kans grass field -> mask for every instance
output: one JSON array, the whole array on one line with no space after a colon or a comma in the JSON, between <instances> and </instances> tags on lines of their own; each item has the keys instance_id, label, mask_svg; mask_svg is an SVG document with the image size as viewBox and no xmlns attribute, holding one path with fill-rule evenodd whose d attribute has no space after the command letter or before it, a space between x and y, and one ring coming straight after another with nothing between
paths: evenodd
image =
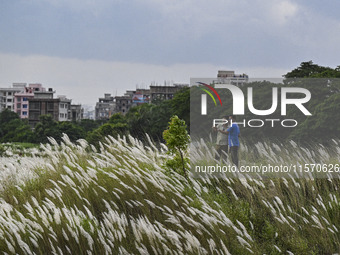
<instances>
[{"instance_id":1,"label":"kans grass field","mask_svg":"<svg viewBox=\"0 0 340 255\"><path fill-rule=\"evenodd\" d=\"M190 174L188 179L165 167L166 160L170 158L165 145L145 144L131 137L115 139L109 136L98 150L83 140L72 144L65 135L62 143L58 145L52 138L49 143L38 148L27 148L19 151L10 145L4 145L0 160L0 254L208 254L336 254L340 252L340 178L313 178L309 176L293 176L272 178L252 177L246 174L235 177L227 177L193 178ZM285 144L262 143L242 144L240 154L241 164L287 164L322 163L335 164L340 162L340 141L333 140L328 146L316 145L303 148L298 146L292 141ZM196 147L191 148L191 161L195 163L216 164L208 144L201 143Z\"/></svg>"}]
</instances>

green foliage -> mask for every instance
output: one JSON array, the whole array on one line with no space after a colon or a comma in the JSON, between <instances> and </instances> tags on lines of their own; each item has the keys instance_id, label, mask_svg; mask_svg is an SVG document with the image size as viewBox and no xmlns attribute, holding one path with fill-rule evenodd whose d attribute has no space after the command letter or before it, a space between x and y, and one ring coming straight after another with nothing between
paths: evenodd
<instances>
[{"instance_id":1,"label":"green foliage","mask_svg":"<svg viewBox=\"0 0 340 255\"><path fill-rule=\"evenodd\" d=\"M71 122L64 121L66 122L59 122L58 125L58 129L59 129L61 133L66 133L71 141L75 141L81 138L85 137L85 132L83 128Z\"/></svg>"},{"instance_id":2,"label":"green foliage","mask_svg":"<svg viewBox=\"0 0 340 255\"><path fill-rule=\"evenodd\" d=\"M311 61L307 61L309 62L302 62L299 67L296 68L284 75L285 78L340 78L340 70L339 65L337 68L333 69L329 67L325 67L315 64Z\"/></svg>"},{"instance_id":3,"label":"green foliage","mask_svg":"<svg viewBox=\"0 0 340 255\"><path fill-rule=\"evenodd\" d=\"M176 115L180 117L178 118L184 119L186 123L190 123L190 88L184 88L175 94L172 100L165 100L157 99L152 102L152 104L144 104L131 108L126 115L127 122L129 126L130 134L142 140L145 140L144 134L146 133L155 141L162 141L162 137L163 131L167 128L168 122L171 116Z\"/></svg>"},{"instance_id":4,"label":"green foliage","mask_svg":"<svg viewBox=\"0 0 340 255\"><path fill-rule=\"evenodd\" d=\"M3 110L0 114L0 122L1 124L10 122L12 120L19 119L19 115L14 112L13 112L6 108L6 109Z\"/></svg>"},{"instance_id":5,"label":"green foliage","mask_svg":"<svg viewBox=\"0 0 340 255\"><path fill-rule=\"evenodd\" d=\"M185 123L189 124L190 122L190 88L188 87L184 87L184 88L177 92L172 100L170 101L171 103L172 114L177 116L185 121ZM188 131L190 127L191 126L188 126Z\"/></svg>"},{"instance_id":6,"label":"green foliage","mask_svg":"<svg viewBox=\"0 0 340 255\"><path fill-rule=\"evenodd\" d=\"M151 134L151 130L152 126L151 122L153 117L156 106L152 104L144 104L134 107L132 107L126 115L127 122L129 126L129 130L132 136L143 138L144 134L147 133L153 137L153 134Z\"/></svg>"},{"instance_id":7,"label":"green foliage","mask_svg":"<svg viewBox=\"0 0 340 255\"><path fill-rule=\"evenodd\" d=\"M6 151L5 147L1 144L0 145L0 157L3 156Z\"/></svg>"},{"instance_id":8,"label":"green foliage","mask_svg":"<svg viewBox=\"0 0 340 255\"><path fill-rule=\"evenodd\" d=\"M50 115L41 115L40 118L40 122L36 125L34 130L35 134L35 139L37 143L47 143L48 141L48 137L52 137L56 139L57 140L59 140L62 134L58 128L57 122L53 120L52 116Z\"/></svg>"},{"instance_id":9,"label":"green foliage","mask_svg":"<svg viewBox=\"0 0 340 255\"><path fill-rule=\"evenodd\" d=\"M103 124L102 121L98 121L89 119L83 119L79 122L76 122L75 124L80 126L85 131L86 135L87 133L92 131L97 128Z\"/></svg>"},{"instance_id":10,"label":"green foliage","mask_svg":"<svg viewBox=\"0 0 340 255\"><path fill-rule=\"evenodd\" d=\"M7 109L4 110L4 111L0 113L0 142L4 143L7 142L32 142L34 138L33 137L33 133L30 127L27 123L26 121L20 119L18 115L15 113Z\"/></svg>"},{"instance_id":11,"label":"green foliage","mask_svg":"<svg viewBox=\"0 0 340 255\"><path fill-rule=\"evenodd\" d=\"M323 140L323 141L327 140L332 139L334 134L340 134L340 119L339 110L340 98L340 94L334 94L323 102L316 106L315 111L312 116L308 118L303 122L299 128L294 131L291 135L292 139L299 140L297 139L306 140L315 137Z\"/></svg>"},{"instance_id":12,"label":"green foliage","mask_svg":"<svg viewBox=\"0 0 340 255\"><path fill-rule=\"evenodd\" d=\"M98 146L100 142L104 142L105 138L105 137L110 136L117 138L118 136L127 135L128 133L128 125L123 115L119 114L116 114L112 115L108 123L103 124L103 125L91 132L89 132L86 138L89 143Z\"/></svg>"},{"instance_id":13,"label":"green foliage","mask_svg":"<svg viewBox=\"0 0 340 255\"><path fill-rule=\"evenodd\" d=\"M112 124L125 123L126 123L126 118L120 113L115 113L117 114L113 114L110 118L108 123Z\"/></svg>"},{"instance_id":14,"label":"green foliage","mask_svg":"<svg viewBox=\"0 0 340 255\"><path fill-rule=\"evenodd\" d=\"M163 137L169 149L169 153L174 155L173 159L167 161L167 165L174 170L178 171L180 165L182 170L182 174L187 178L186 165L189 161L189 160L186 156L190 140L190 136L188 134L186 125L184 120L180 120L175 114L170 120L168 129L163 132Z\"/></svg>"}]
</instances>

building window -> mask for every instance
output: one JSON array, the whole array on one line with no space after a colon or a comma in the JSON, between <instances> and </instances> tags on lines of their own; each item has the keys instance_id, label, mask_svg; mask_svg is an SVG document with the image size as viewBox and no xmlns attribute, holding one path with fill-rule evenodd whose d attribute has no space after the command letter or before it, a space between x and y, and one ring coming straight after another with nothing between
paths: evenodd
<instances>
[{"instance_id":1,"label":"building window","mask_svg":"<svg viewBox=\"0 0 340 255\"><path fill-rule=\"evenodd\" d=\"M27 97L23 97L23 101L28 101L28 98Z\"/></svg>"},{"instance_id":2,"label":"building window","mask_svg":"<svg viewBox=\"0 0 340 255\"><path fill-rule=\"evenodd\" d=\"M28 107L28 105L27 104L23 104L22 107L22 108L27 109Z\"/></svg>"},{"instance_id":3,"label":"building window","mask_svg":"<svg viewBox=\"0 0 340 255\"><path fill-rule=\"evenodd\" d=\"M21 97L16 97L16 101L19 102L21 102Z\"/></svg>"},{"instance_id":4,"label":"building window","mask_svg":"<svg viewBox=\"0 0 340 255\"><path fill-rule=\"evenodd\" d=\"M18 103L17 106L18 109L22 108L21 107L21 103Z\"/></svg>"},{"instance_id":5,"label":"building window","mask_svg":"<svg viewBox=\"0 0 340 255\"><path fill-rule=\"evenodd\" d=\"M17 114L20 115L21 115L21 110L17 110Z\"/></svg>"},{"instance_id":6,"label":"building window","mask_svg":"<svg viewBox=\"0 0 340 255\"><path fill-rule=\"evenodd\" d=\"M23 116L27 116L27 111L23 111L22 114Z\"/></svg>"},{"instance_id":7,"label":"building window","mask_svg":"<svg viewBox=\"0 0 340 255\"><path fill-rule=\"evenodd\" d=\"M53 110L54 108L54 104L52 102L48 102L48 110Z\"/></svg>"},{"instance_id":8,"label":"building window","mask_svg":"<svg viewBox=\"0 0 340 255\"><path fill-rule=\"evenodd\" d=\"M12 92L8 92L8 96L11 96L12 94Z\"/></svg>"},{"instance_id":9,"label":"building window","mask_svg":"<svg viewBox=\"0 0 340 255\"><path fill-rule=\"evenodd\" d=\"M40 110L40 103L38 102L30 102L30 109L33 110Z\"/></svg>"},{"instance_id":10,"label":"building window","mask_svg":"<svg viewBox=\"0 0 340 255\"><path fill-rule=\"evenodd\" d=\"M12 102L12 99L8 98L7 101L8 102Z\"/></svg>"}]
</instances>

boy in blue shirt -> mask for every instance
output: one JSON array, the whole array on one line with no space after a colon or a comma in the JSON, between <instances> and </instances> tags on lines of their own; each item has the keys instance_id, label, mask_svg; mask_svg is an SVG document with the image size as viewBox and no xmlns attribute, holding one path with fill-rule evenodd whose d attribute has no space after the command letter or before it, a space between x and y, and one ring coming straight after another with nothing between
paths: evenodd
<instances>
[{"instance_id":1,"label":"boy in blue shirt","mask_svg":"<svg viewBox=\"0 0 340 255\"><path fill-rule=\"evenodd\" d=\"M238 169L238 154L239 144L240 146L239 140L240 132L239 127L237 123L235 123L236 119L236 116L232 115L230 115L229 118L229 123L232 123L230 127L225 131L220 129L218 132L228 135L228 140L230 151L232 161L236 166Z\"/></svg>"}]
</instances>

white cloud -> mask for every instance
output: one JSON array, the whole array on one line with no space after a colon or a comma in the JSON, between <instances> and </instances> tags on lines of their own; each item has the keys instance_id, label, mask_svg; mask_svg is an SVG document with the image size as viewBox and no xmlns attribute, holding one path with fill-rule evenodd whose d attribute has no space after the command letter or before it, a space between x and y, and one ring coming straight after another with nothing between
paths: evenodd
<instances>
[{"instance_id":1,"label":"white cloud","mask_svg":"<svg viewBox=\"0 0 340 255\"><path fill-rule=\"evenodd\" d=\"M69 98L73 99L73 103L78 103L94 105L96 101L106 93L121 95L128 89L135 89L136 85L148 87L152 81L162 85L164 81L183 82L189 83L191 77L216 77L217 71L221 69L228 70L234 70L238 73L246 73L253 77L278 77L287 72L286 70L262 67L247 67L219 66L208 64L178 64L167 66L138 63L118 62L111 62L91 60L86 61L74 59L68 59L35 55L29 56L23 56L0 53L0 87L9 87L13 82L42 83L45 88L51 87L56 91L56 95L65 95Z\"/></svg>"},{"instance_id":2,"label":"white cloud","mask_svg":"<svg viewBox=\"0 0 340 255\"><path fill-rule=\"evenodd\" d=\"M280 25L284 25L297 15L298 13L299 8L297 4L293 3L290 1L272 1L271 12L270 14L272 19L275 21Z\"/></svg>"}]
</instances>

